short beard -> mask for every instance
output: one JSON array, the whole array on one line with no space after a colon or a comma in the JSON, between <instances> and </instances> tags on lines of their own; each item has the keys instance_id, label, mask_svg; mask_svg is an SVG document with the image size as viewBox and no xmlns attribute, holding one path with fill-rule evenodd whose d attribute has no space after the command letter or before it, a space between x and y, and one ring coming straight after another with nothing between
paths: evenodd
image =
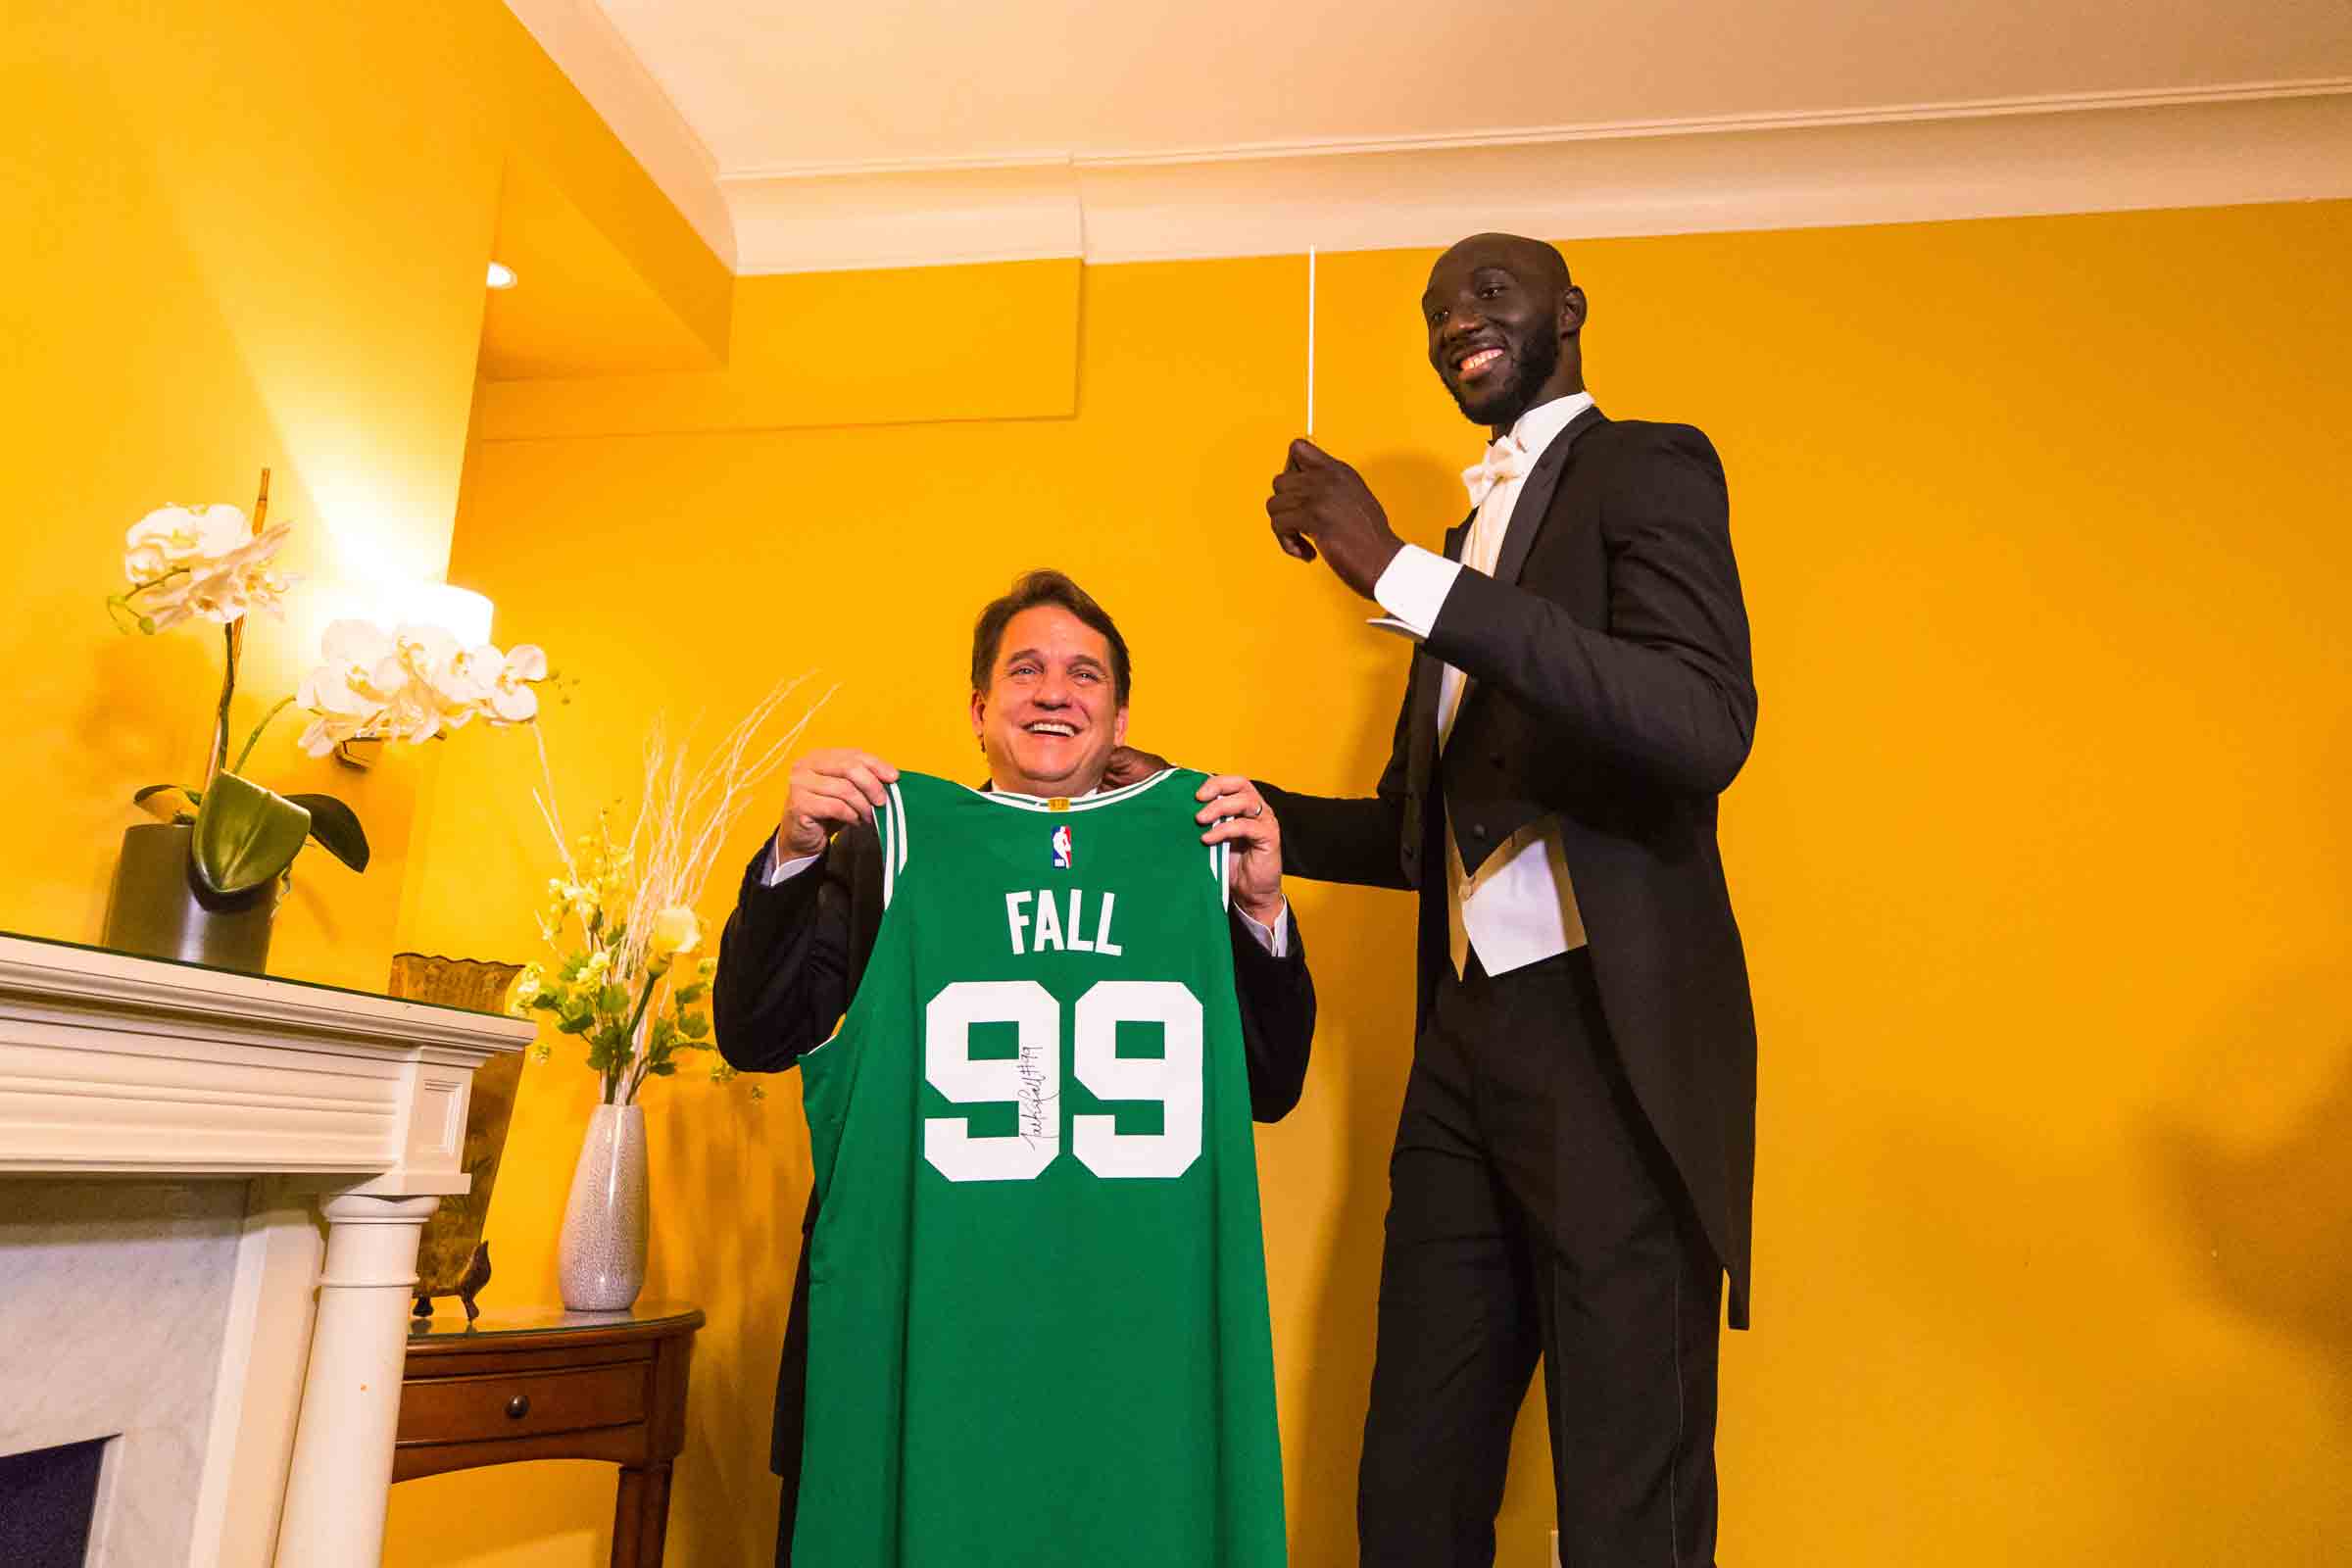
<instances>
[{"instance_id":1,"label":"short beard","mask_svg":"<svg viewBox=\"0 0 2352 1568\"><path fill-rule=\"evenodd\" d=\"M1560 344L1556 333L1543 333L1529 340L1514 357L1514 372L1508 381L1474 405L1468 393L1458 385L1449 387L1461 413L1472 421L1493 427L1507 427L1533 407L1560 362Z\"/></svg>"}]
</instances>

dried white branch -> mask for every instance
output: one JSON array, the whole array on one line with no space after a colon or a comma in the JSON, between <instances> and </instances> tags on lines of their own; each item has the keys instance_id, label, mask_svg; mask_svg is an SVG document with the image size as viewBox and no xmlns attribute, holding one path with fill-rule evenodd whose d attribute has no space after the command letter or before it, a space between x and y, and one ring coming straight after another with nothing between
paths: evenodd
<instances>
[{"instance_id":1,"label":"dried white branch","mask_svg":"<svg viewBox=\"0 0 2352 1568\"><path fill-rule=\"evenodd\" d=\"M760 788L791 756L806 727L838 688L830 688L780 732L770 734L778 710L808 680L806 674L781 680L737 720L699 766L690 766L691 733L672 744L666 722L658 715L649 727L641 759L638 808L625 845L634 881L619 951L615 953L610 977L633 995L642 987L656 919L665 908L694 908L704 893L719 851L757 801ZM570 847L553 803L554 789L542 743L543 795L534 796L564 863L567 881L578 881ZM642 1033L620 1077L618 1103L632 1101L650 1066Z\"/></svg>"}]
</instances>

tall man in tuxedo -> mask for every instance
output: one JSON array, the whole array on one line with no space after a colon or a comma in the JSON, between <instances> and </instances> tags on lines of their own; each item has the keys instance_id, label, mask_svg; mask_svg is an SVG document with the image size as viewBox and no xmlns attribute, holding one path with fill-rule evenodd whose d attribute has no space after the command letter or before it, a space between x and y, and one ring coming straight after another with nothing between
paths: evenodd
<instances>
[{"instance_id":1,"label":"tall man in tuxedo","mask_svg":"<svg viewBox=\"0 0 2352 1568\"><path fill-rule=\"evenodd\" d=\"M883 908L882 855L873 820L898 771L876 755L858 749L818 749L794 760L777 833L747 865L737 906L725 925L712 991L716 1043L723 1059L746 1071L784 1071L830 1035L854 998L880 930ZM978 614L971 646L969 722L988 766L991 787L1047 797L1084 797L1102 785L1108 759L1126 731L1131 682L1129 648L1107 612L1067 575L1042 569L1025 574ZM1280 821L1248 778L1218 774L1200 786L1202 843L1231 845L1231 948L1252 1114L1259 1121L1278 1121L1299 1099L1315 1025L1315 997L1299 933L1282 889ZM825 1441L803 1428L808 1362L808 1235L817 1220L813 1198L807 1216L780 1371L770 1462L783 1481L777 1563L790 1565L804 1443Z\"/></svg>"},{"instance_id":2,"label":"tall man in tuxedo","mask_svg":"<svg viewBox=\"0 0 2352 1568\"><path fill-rule=\"evenodd\" d=\"M1431 364L1465 415L1494 438L1467 478L1474 512L1437 555L1403 543L1355 470L1300 439L1267 503L1275 533L1293 554L1322 560L1418 642L1388 765L1369 799L1317 798L1264 789L1283 821L1287 869L1311 878L1420 890L1416 1052L1395 1144L1374 1378L1358 1493L1363 1563L1417 1568L1490 1563L1513 1418L1539 1357L1544 1368L1563 1564L1571 1568L1683 1568L1713 1564L1718 1318L1728 1273L1733 1327L1747 1321L1756 1047L1744 962L1716 843L1717 800L1748 756L1757 708L1721 464L1696 428L1605 419L1584 389L1580 337L1588 303L1555 249L1521 237L1487 234L1460 241L1436 264L1421 302Z\"/></svg>"}]
</instances>

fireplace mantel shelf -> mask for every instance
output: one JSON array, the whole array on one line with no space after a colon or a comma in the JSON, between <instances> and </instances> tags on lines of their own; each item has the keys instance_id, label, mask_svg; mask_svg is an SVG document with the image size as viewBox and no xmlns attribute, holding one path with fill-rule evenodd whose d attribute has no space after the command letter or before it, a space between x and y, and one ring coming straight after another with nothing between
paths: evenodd
<instances>
[{"instance_id":1,"label":"fireplace mantel shelf","mask_svg":"<svg viewBox=\"0 0 2352 1568\"><path fill-rule=\"evenodd\" d=\"M381 1179L372 1192L460 1193L466 1094L471 1071L496 1053L519 1051L534 1034L527 1021L0 935L0 1172L205 1174L363 1173Z\"/></svg>"},{"instance_id":2,"label":"fireplace mantel shelf","mask_svg":"<svg viewBox=\"0 0 2352 1568\"><path fill-rule=\"evenodd\" d=\"M495 1054L520 1052L536 1031L522 1020L0 934L0 1176L13 1181L119 1176L249 1179L249 1201L188 1565L192 1568L369 1568L379 1560L409 1304L420 1229L442 1196L465 1193L464 1141L472 1072Z\"/></svg>"}]
</instances>

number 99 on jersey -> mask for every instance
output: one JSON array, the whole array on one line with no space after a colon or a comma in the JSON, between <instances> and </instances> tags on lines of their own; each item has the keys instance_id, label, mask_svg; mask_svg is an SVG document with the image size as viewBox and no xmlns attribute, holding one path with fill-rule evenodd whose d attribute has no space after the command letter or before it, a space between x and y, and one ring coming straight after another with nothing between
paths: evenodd
<instances>
[{"instance_id":1,"label":"number 99 on jersey","mask_svg":"<svg viewBox=\"0 0 2352 1568\"><path fill-rule=\"evenodd\" d=\"M974 1135L964 1116L924 1117L924 1158L951 1182L1033 1180L1061 1155L1062 1014L1056 999L1035 980L956 981L932 998L925 1010L925 1080L956 1104L1011 1103L1018 1129L1009 1135ZM1068 1119L1070 1152L1095 1176L1110 1179L1171 1179L1182 1175L1202 1152L1202 1005L1186 985L1171 981L1102 980L1090 987L1071 1007L1070 1077L1104 1102L1157 1102L1162 1107L1161 1132L1121 1134L1111 1114L1072 1114ZM1123 1022L1157 1024L1165 1044L1160 1057L1120 1057L1116 1052L1117 1026ZM970 1050L974 1024L1013 1024L1018 1048L1012 1057L975 1058Z\"/></svg>"}]
</instances>

